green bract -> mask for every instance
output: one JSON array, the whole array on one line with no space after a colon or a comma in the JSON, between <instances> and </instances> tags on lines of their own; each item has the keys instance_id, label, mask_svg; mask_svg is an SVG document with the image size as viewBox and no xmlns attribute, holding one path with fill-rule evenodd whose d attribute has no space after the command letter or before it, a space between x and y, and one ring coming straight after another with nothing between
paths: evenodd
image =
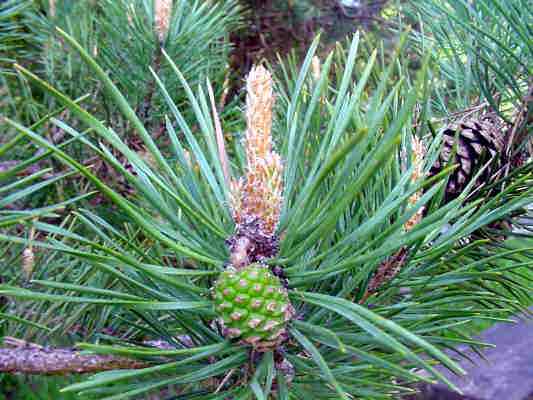
<instances>
[{"instance_id":1,"label":"green bract","mask_svg":"<svg viewBox=\"0 0 533 400\"><path fill-rule=\"evenodd\" d=\"M269 271L268 267L254 264L238 270L231 267L221 274L214 287L214 298L225 336L233 338L241 338L246 342L258 346L267 346L274 344L283 339L286 323L291 317L293 313L286 290L282 285L281 281Z\"/></svg>"}]
</instances>

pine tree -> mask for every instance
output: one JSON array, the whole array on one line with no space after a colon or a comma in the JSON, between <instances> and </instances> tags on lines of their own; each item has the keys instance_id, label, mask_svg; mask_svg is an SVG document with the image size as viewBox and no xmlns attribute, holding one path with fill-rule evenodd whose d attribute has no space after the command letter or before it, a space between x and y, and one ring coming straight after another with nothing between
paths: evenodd
<instances>
[{"instance_id":1,"label":"pine tree","mask_svg":"<svg viewBox=\"0 0 533 400\"><path fill-rule=\"evenodd\" d=\"M204 81L193 91L169 53L161 51L161 63L179 79L187 101L177 104L159 72L152 73L165 104L165 130L170 146L158 146L136 110L89 52L70 35L58 29L59 37L81 57L133 132L142 140L151 161L132 150L120 135L73 100L21 65L16 71L68 109L76 125L57 117L49 120L85 149L118 170L138 194L127 199L77 160L69 147L49 141L40 126L27 127L9 118L5 123L49 153L71 173L78 173L113 204L124 223L116 224L86 209L76 210L61 226L30 220L39 238L31 240L1 233L2 243L18 243L49 251L48 263L34 266L34 280L25 287L2 285L0 295L27 305L15 320L30 331L53 336L77 325L88 330L74 348L54 349L29 346L0 350L0 370L32 373L103 372L63 389L95 398L122 400L174 385L179 395L200 398L363 398L396 397L412 392L412 382L440 380L454 386L434 366L436 362L459 374L463 372L454 359L442 350L460 343L481 346L461 328L470 321L521 311L530 297L527 281L514 280L516 268L532 263L521 258L531 256L529 249L507 249L505 245L480 240L463 247L461 238L531 202L533 187L527 187L528 175L517 178L485 205L464 204L464 194L442 206L435 200L453 166L427 179L429 170L439 153L442 134L422 144L413 136L426 137L425 124L417 124L430 108L427 56L416 77L411 77L401 57L406 39L405 34L393 54L379 62L376 51L367 52L356 35L345 51L340 47L321 61L314 56L319 42L315 39L300 69L284 63L276 80L261 66L248 75L243 140L226 141L211 84ZM402 257L401 269L392 263L393 274L380 268L390 256ZM268 324L248 317L257 301ZM126 158L132 169L126 169L116 154ZM61 310L61 319L49 319ZM194 123L184 116L194 114Z\"/></svg>"}]
</instances>

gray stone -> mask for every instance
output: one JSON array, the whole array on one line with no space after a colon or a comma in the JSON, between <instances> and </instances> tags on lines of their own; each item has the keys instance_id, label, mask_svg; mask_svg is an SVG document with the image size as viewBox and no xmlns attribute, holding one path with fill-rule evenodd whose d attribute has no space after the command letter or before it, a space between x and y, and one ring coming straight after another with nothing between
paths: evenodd
<instances>
[{"instance_id":1,"label":"gray stone","mask_svg":"<svg viewBox=\"0 0 533 400\"><path fill-rule=\"evenodd\" d=\"M421 394L414 398L422 400L528 400L533 399L533 321L525 319L514 318L516 324L506 323L498 323L484 332L478 337L479 341L493 344L497 347L482 350L486 360L481 358L467 347L460 347L461 351L468 355L474 362L474 364L465 359L461 364L468 374L463 377L457 377L445 369L440 370L463 392L463 396L456 394L443 385L425 386L421 389Z\"/></svg>"}]
</instances>

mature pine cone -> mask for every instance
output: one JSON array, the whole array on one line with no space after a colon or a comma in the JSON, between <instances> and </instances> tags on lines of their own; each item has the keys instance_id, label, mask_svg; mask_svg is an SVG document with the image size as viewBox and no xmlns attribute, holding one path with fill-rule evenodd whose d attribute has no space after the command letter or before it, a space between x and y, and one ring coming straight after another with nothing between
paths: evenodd
<instances>
[{"instance_id":1,"label":"mature pine cone","mask_svg":"<svg viewBox=\"0 0 533 400\"><path fill-rule=\"evenodd\" d=\"M436 175L449 164L455 164L459 166L450 174L445 190L445 203L458 197L465 188L471 181L481 168L485 168L475 186L496 179L503 162L503 156L502 152L504 145L505 125L498 116L487 114L481 118L465 120L453 124L446 127L443 133L443 147L439 156L430 171L430 176ZM450 163L450 158L455 151L455 159ZM455 149L456 139L458 144Z\"/></svg>"}]
</instances>

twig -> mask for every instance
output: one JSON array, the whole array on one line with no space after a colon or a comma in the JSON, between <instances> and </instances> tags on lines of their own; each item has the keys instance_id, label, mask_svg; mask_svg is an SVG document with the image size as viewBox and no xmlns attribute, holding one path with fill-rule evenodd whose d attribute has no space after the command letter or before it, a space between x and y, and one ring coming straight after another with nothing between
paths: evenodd
<instances>
[{"instance_id":1,"label":"twig","mask_svg":"<svg viewBox=\"0 0 533 400\"><path fill-rule=\"evenodd\" d=\"M484 101L480 103L456 112L451 113L444 117L440 118L436 118L431 121L436 122L440 122L444 121L453 120L459 117L464 119L473 114L484 109L489 105L488 101ZM414 129L427 121L421 121L413 124Z\"/></svg>"},{"instance_id":2,"label":"twig","mask_svg":"<svg viewBox=\"0 0 533 400\"><path fill-rule=\"evenodd\" d=\"M43 347L34 343L30 343L23 340L12 338L6 338L3 343L12 347L0 349L0 372L7 373L41 374L46 375L63 375L75 373L85 373L96 372L120 369L139 369L149 367L147 363L141 361L118 356L91 354L84 354L74 349L63 349Z\"/></svg>"}]
</instances>

